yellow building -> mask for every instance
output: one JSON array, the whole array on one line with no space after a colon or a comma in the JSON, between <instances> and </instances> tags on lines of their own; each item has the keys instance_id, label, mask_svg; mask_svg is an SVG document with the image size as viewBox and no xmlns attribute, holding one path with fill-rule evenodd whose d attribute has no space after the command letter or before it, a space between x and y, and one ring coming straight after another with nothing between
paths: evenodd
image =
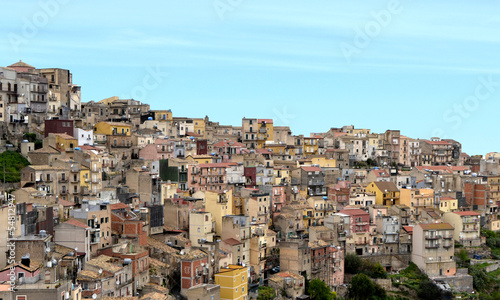
<instances>
[{"instance_id":1,"label":"yellow building","mask_svg":"<svg viewBox=\"0 0 500 300\"><path fill-rule=\"evenodd\" d=\"M446 213L447 212L452 212L457 210L458 208L458 200L454 198L450 197L441 197L439 203L439 210L440 210Z\"/></svg>"},{"instance_id":2,"label":"yellow building","mask_svg":"<svg viewBox=\"0 0 500 300\"><path fill-rule=\"evenodd\" d=\"M424 208L435 208L434 201L434 189L406 189L402 188L400 192L401 196L400 199L400 203L409 206L412 215L416 215L420 214L421 210Z\"/></svg>"},{"instance_id":3,"label":"yellow building","mask_svg":"<svg viewBox=\"0 0 500 300\"><path fill-rule=\"evenodd\" d=\"M81 167L80 174L80 186L82 189L83 191L86 187L89 191L90 189L90 169L82 165Z\"/></svg>"},{"instance_id":4,"label":"yellow building","mask_svg":"<svg viewBox=\"0 0 500 300\"><path fill-rule=\"evenodd\" d=\"M223 300L227 299L242 300L248 300L248 288L247 267L236 265L230 265L226 268L221 268L220 272L215 275L215 283L220 286L220 299Z\"/></svg>"},{"instance_id":5,"label":"yellow building","mask_svg":"<svg viewBox=\"0 0 500 300\"><path fill-rule=\"evenodd\" d=\"M285 155L286 150L285 150L287 145L285 144L266 144L268 145L264 145L263 147L270 150L273 154L281 155Z\"/></svg>"},{"instance_id":6,"label":"yellow building","mask_svg":"<svg viewBox=\"0 0 500 300\"><path fill-rule=\"evenodd\" d=\"M370 193L375 194L376 202L377 205L381 205L390 206L400 204L404 204L400 202L400 192L397 187L395 183L391 182L371 182L366 188L366 192Z\"/></svg>"},{"instance_id":7,"label":"yellow building","mask_svg":"<svg viewBox=\"0 0 500 300\"><path fill-rule=\"evenodd\" d=\"M208 155L188 155L186 158L186 160L189 165L194 164L205 164L214 163L213 158L215 157Z\"/></svg>"},{"instance_id":8,"label":"yellow building","mask_svg":"<svg viewBox=\"0 0 500 300\"><path fill-rule=\"evenodd\" d=\"M319 137L315 136L313 137L304 137L303 148L303 154L307 156L308 155L316 155L320 153L318 153L319 145Z\"/></svg>"},{"instance_id":9,"label":"yellow building","mask_svg":"<svg viewBox=\"0 0 500 300\"><path fill-rule=\"evenodd\" d=\"M215 228L217 234L222 236L222 217L228 215L234 215L233 208L233 195L232 190L229 190L225 192L219 192L205 191L205 211L212 213L212 215L216 225Z\"/></svg>"},{"instance_id":10,"label":"yellow building","mask_svg":"<svg viewBox=\"0 0 500 300\"><path fill-rule=\"evenodd\" d=\"M321 157L315 157L311 158L312 164L313 165L319 165L319 167L324 168L332 167L332 168L337 166L336 164L336 160L332 158L333 159L328 159L323 156L319 156Z\"/></svg>"},{"instance_id":11,"label":"yellow building","mask_svg":"<svg viewBox=\"0 0 500 300\"><path fill-rule=\"evenodd\" d=\"M273 173L273 177L274 185L278 185L291 182L290 171L288 168L284 167L274 167Z\"/></svg>"},{"instance_id":12,"label":"yellow building","mask_svg":"<svg viewBox=\"0 0 500 300\"><path fill-rule=\"evenodd\" d=\"M206 125L204 119L200 118L191 119L193 120L194 133L203 136L205 139L205 135Z\"/></svg>"},{"instance_id":13,"label":"yellow building","mask_svg":"<svg viewBox=\"0 0 500 300\"><path fill-rule=\"evenodd\" d=\"M125 123L115 122L100 122L94 125L94 134L114 135L118 135L131 136L131 125Z\"/></svg>"},{"instance_id":14,"label":"yellow building","mask_svg":"<svg viewBox=\"0 0 500 300\"><path fill-rule=\"evenodd\" d=\"M178 187L178 183L164 182L161 185L161 197L163 201L163 203L166 199L173 198L176 196L174 195L179 193L177 191Z\"/></svg>"},{"instance_id":15,"label":"yellow building","mask_svg":"<svg viewBox=\"0 0 500 300\"><path fill-rule=\"evenodd\" d=\"M261 148L266 148L266 142L271 141L273 141L273 132L274 134L273 120L271 119L258 119L257 122L258 122L257 143L258 148L263 149Z\"/></svg>"},{"instance_id":16,"label":"yellow building","mask_svg":"<svg viewBox=\"0 0 500 300\"><path fill-rule=\"evenodd\" d=\"M155 120L163 122L171 122L173 119L172 111L170 110L153 110L152 112L154 113L155 119Z\"/></svg>"}]
</instances>

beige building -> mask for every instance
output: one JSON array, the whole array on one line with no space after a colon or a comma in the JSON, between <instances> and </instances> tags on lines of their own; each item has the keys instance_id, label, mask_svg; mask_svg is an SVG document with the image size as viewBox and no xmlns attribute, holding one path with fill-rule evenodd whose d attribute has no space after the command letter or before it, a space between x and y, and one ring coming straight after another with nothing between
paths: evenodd
<instances>
[{"instance_id":1,"label":"beige building","mask_svg":"<svg viewBox=\"0 0 500 300\"><path fill-rule=\"evenodd\" d=\"M435 208L434 189L408 189L402 188L400 191L400 204L406 205L406 206L410 207L410 213L414 216L420 215L423 208Z\"/></svg>"},{"instance_id":2,"label":"beige building","mask_svg":"<svg viewBox=\"0 0 500 300\"><path fill-rule=\"evenodd\" d=\"M291 271L295 273L302 274L307 274L307 278L311 278L311 250L308 245L308 243L301 240L291 241L283 242L283 241L279 243L280 253L280 271Z\"/></svg>"},{"instance_id":3,"label":"beige building","mask_svg":"<svg viewBox=\"0 0 500 300\"><path fill-rule=\"evenodd\" d=\"M191 211L189 218L189 237L193 247L200 247L200 245L206 242L214 242L215 230L215 223L212 218L212 214L209 212L195 211Z\"/></svg>"},{"instance_id":4,"label":"beige building","mask_svg":"<svg viewBox=\"0 0 500 300\"><path fill-rule=\"evenodd\" d=\"M188 289L187 293L187 297L188 299L199 300L217 300L221 299L220 296L220 286L215 284L200 284L202 285L197 285L192 287Z\"/></svg>"},{"instance_id":5,"label":"beige building","mask_svg":"<svg viewBox=\"0 0 500 300\"><path fill-rule=\"evenodd\" d=\"M418 267L430 277L445 276L452 276L456 274L456 264L453 258L454 256L454 243L453 239L454 233L454 227L448 223L431 223L427 224L419 224L413 227L413 237L412 260Z\"/></svg>"},{"instance_id":6,"label":"beige building","mask_svg":"<svg viewBox=\"0 0 500 300\"><path fill-rule=\"evenodd\" d=\"M250 219L248 216L238 215L229 215L227 216L223 216L222 221L222 226L224 229L221 236L222 241L228 244L232 241L227 239L232 239L236 241L240 247L238 251L237 247L235 252L234 250L231 255L232 259L231 264L236 264L243 263L248 266L250 265L250 244L251 234Z\"/></svg>"},{"instance_id":7,"label":"beige building","mask_svg":"<svg viewBox=\"0 0 500 300\"><path fill-rule=\"evenodd\" d=\"M233 215L233 206L232 204L233 200L233 196L232 189L228 191L216 192L207 191L203 192L198 192L205 195L205 211L210 212L215 222L215 230L217 235L221 236L223 231L222 224L223 217L227 215Z\"/></svg>"},{"instance_id":8,"label":"beige building","mask_svg":"<svg viewBox=\"0 0 500 300\"><path fill-rule=\"evenodd\" d=\"M454 240L466 246L472 247L476 247L481 245L480 229L480 214L472 211L459 211L455 212L448 212L444 214L443 218L444 222L450 223L455 229L453 236Z\"/></svg>"},{"instance_id":9,"label":"beige building","mask_svg":"<svg viewBox=\"0 0 500 300\"><path fill-rule=\"evenodd\" d=\"M269 278L269 286L274 288L277 294L281 292L279 291L283 291L286 295L287 299L296 299L300 296L305 295L305 278L297 273L290 271L286 271L275 274Z\"/></svg>"}]
</instances>

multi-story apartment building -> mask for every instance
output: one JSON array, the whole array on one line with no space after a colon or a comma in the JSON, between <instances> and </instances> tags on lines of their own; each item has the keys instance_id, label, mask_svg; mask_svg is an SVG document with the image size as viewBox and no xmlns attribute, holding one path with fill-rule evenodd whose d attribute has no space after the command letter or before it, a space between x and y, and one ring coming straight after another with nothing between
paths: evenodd
<instances>
[{"instance_id":1,"label":"multi-story apartment building","mask_svg":"<svg viewBox=\"0 0 500 300\"><path fill-rule=\"evenodd\" d=\"M228 168L235 168L230 172L231 174L238 173L237 170L243 167L235 163L209 163L207 164L202 164L188 165L187 168L188 184L189 188L193 193L199 191L222 191L227 190L231 180L231 184L239 180L242 176L228 176Z\"/></svg>"},{"instance_id":2,"label":"multi-story apartment building","mask_svg":"<svg viewBox=\"0 0 500 300\"><path fill-rule=\"evenodd\" d=\"M194 286L202 284L208 283L208 267L209 259L208 255L204 252L200 250L192 250L186 254L182 256L181 261L181 295L187 297L187 290Z\"/></svg>"},{"instance_id":3,"label":"multi-story apartment building","mask_svg":"<svg viewBox=\"0 0 500 300\"><path fill-rule=\"evenodd\" d=\"M422 165L432 166L439 165L445 165L453 163L453 145L446 141L442 140L438 138L434 138L430 140L421 140L420 143L421 149Z\"/></svg>"},{"instance_id":4,"label":"multi-story apartment building","mask_svg":"<svg viewBox=\"0 0 500 300\"><path fill-rule=\"evenodd\" d=\"M373 182L369 184L366 188L366 192L370 193L375 194L376 202L377 205L385 205L389 206L397 204L400 204L400 192L395 183L391 182L379 181L381 182Z\"/></svg>"},{"instance_id":5,"label":"multi-story apartment building","mask_svg":"<svg viewBox=\"0 0 500 300\"><path fill-rule=\"evenodd\" d=\"M400 151L399 156L400 154L399 160L399 164L405 166L410 166L411 153L411 149L410 142L412 139L408 137L401 135L400 136Z\"/></svg>"},{"instance_id":6,"label":"multi-story apartment building","mask_svg":"<svg viewBox=\"0 0 500 300\"><path fill-rule=\"evenodd\" d=\"M262 149L262 148L266 148L266 144L270 142L271 144L273 141L273 132L274 134L273 125L273 120L271 119L258 119L257 122L257 127L258 131L257 136L257 148Z\"/></svg>"},{"instance_id":7,"label":"multi-story apartment building","mask_svg":"<svg viewBox=\"0 0 500 300\"><path fill-rule=\"evenodd\" d=\"M376 218L377 232L382 234L382 238L379 244L382 253L386 254L395 253L399 253L399 236L401 227L400 224L399 217L395 216L377 216Z\"/></svg>"},{"instance_id":8,"label":"multi-story apartment building","mask_svg":"<svg viewBox=\"0 0 500 300\"><path fill-rule=\"evenodd\" d=\"M410 139L409 141L410 161L410 165L411 167L415 167L421 165L421 153L420 142L422 142L418 139Z\"/></svg>"},{"instance_id":9,"label":"multi-story apartment building","mask_svg":"<svg viewBox=\"0 0 500 300\"><path fill-rule=\"evenodd\" d=\"M347 208L340 211L339 213L344 215L348 215L350 220L348 224L349 228L348 232L349 234L346 244L346 252L354 252L360 255L366 254L370 250L368 250L370 243L370 233L369 229L370 223L370 218L369 213L363 210L359 209L351 209Z\"/></svg>"},{"instance_id":10,"label":"multi-story apartment building","mask_svg":"<svg viewBox=\"0 0 500 300\"><path fill-rule=\"evenodd\" d=\"M454 240L466 246L471 247L477 247L481 245L480 227L480 214L472 211L458 211L454 212L448 212L444 214L443 218L444 222L451 224L455 228L453 236Z\"/></svg>"},{"instance_id":11,"label":"multi-story apartment building","mask_svg":"<svg viewBox=\"0 0 500 300\"><path fill-rule=\"evenodd\" d=\"M230 265L225 268L221 268L219 273L215 274L215 283L219 285L221 290L221 299L248 300L248 271L246 266L236 265Z\"/></svg>"},{"instance_id":12,"label":"multi-story apartment building","mask_svg":"<svg viewBox=\"0 0 500 300\"><path fill-rule=\"evenodd\" d=\"M238 246L237 251L232 253L232 264L234 264L250 266L250 246L251 232L250 217L242 215L228 215L222 217L222 226L224 229L222 232L221 238L223 242L229 239L232 239L239 243Z\"/></svg>"},{"instance_id":13,"label":"multi-story apartment building","mask_svg":"<svg viewBox=\"0 0 500 300\"><path fill-rule=\"evenodd\" d=\"M280 249L280 271L289 271L311 278L311 249L308 243L301 240L293 240L289 241L281 241L278 245Z\"/></svg>"},{"instance_id":14,"label":"multi-story apartment building","mask_svg":"<svg viewBox=\"0 0 500 300\"><path fill-rule=\"evenodd\" d=\"M242 143L244 144L246 148L251 149L256 149L258 144L258 130L259 126L258 119L254 118L243 118L242 120L241 139Z\"/></svg>"},{"instance_id":15,"label":"multi-story apartment building","mask_svg":"<svg viewBox=\"0 0 500 300\"><path fill-rule=\"evenodd\" d=\"M283 271L273 275L269 279L269 286L274 288L276 292L277 291L282 291L288 299L298 299L305 294L305 280L304 276L292 271Z\"/></svg>"},{"instance_id":16,"label":"multi-story apartment building","mask_svg":"<svg viewBox=\"0 0 500 300\"><path fill-rule=\"evenodd\" d=\"M232 204L233 200L233 194L232 190L226 190L228 191L214 192L208 191L204 192L205 206L205 211L210 212L215 222L215 230L217 235L221 236L223 231L222 222L224 216L230 215L234 215L233 208L234 208ZM194 196L198 195L199 191L197 194L193 195Z\"/></svg>"},{"instance_id":17,"label":"multi-story apartment building","mask_svg":"<svg viewBox=\"0 0 500 300\"><path fill-rule=\"evenodd\" d=\"M209 212L195 211L190 213L189 220L189 237L193 246L198 247L207 242L214 242L215 232L215 223L212 218L212 214Z\"/></svg>"},{"instance_id":18,"label":"multi-story apartment building","mask_svg":"<svg viewBox=\"0 0 500 300\"><path fill-rule=\"evenodd\" d=\"M437 202L438 204L438 209L445 213L448 212L452 212L457 210L458 208L458 201L456 198L448 197L439 197Z\"/></svg>"},{"instance_id":19,"label":"multi-story apartment building","mask_svg":"<svg viewBox=\"0 0 500 300\"><path fill-rule=\"evenodd\" d=\"M388 157L388 164L399 163L400 157L401 144L400 141L400 130L388 130L384 133L383 138L383 148L386 152Z\"/></svg>"},{"instance_id":20,"label":"multi-story apartment building","mask_svg":"<svg viewBox=\"0 0 500 300\"><path fill-rule=\"evenodd\" d=\"M453 240L454 232L454 227L448 223L435 223L425 224L421 223L413 227L413 236L412 261L425 273L430 277L447 276L452 276L456 274L456 263L453 258L454 256L454 244Z\"/></svg>"},{"instance_id":21,"label":"multi-story apartment building","mask_svg":"<svg viewBox=\"0 0 500 300\"><path fill-rule=\"evenodd\" d=\"M81 87L72 83L72 75L69 70L56 68L48 68L46 69L38 69L37 72L42 76L48 80L49 90L49 107L48 112L56 116L65 116L67 117L70 110L78 111L81 107Z\"/></svg>"},{"instance_id":22,"label":"multi-story apartment building","mask_svg":"<svg viewBox=\"0 0 500 300\"><path fill-rule=\"evenodd\" d=\"M73 209L69 215L91 228L91 244L95 243L97 246L97 250L112 246L111 225L111 214L110 205L105 203L99 204L89 204L87 200L83 200L82 205L80 209Z\"/></svg>"},{"instance_id":23,"label":"multi-story apartment building","mask_svg":"<svg viewBox=\"0 0 500 300\"><path fill-rule=\"evenodd\" d=\"M436 203L434 195L434 189L404 189L404 188L400 190L400 204L407 205L410 209L410 213L415 216L418 216L421 212L422 209L427 208L436 208Z\"/></svg>"},{"instance_id":24,"label":"multi-story apartment building","mask_svg":"<svg viewBox=\"0 0 500 300\"><path fill-rule=\"evenodd\" d=\"M21 187L32 186L36 189L48 195L56 195L65 200L68 200L69 190L69 175L70 173L68 169L46 165L30 165L21 170Z\"/></svg>"},{"instance_id":25,"label":"multi-story apartment building","mask_svg":"<svg viewBox=\"0 0 500 300\"><path fill-rule=\"evenodd\" d=\"M271 220L271 197L269 193L264 193L257 191L251 191L251 193L248 193L247 188L242 191L242 197L244 197L244 209L245 215L250 217L251 221L257 224L270 224Z\"/></svg>"}]
</instances>

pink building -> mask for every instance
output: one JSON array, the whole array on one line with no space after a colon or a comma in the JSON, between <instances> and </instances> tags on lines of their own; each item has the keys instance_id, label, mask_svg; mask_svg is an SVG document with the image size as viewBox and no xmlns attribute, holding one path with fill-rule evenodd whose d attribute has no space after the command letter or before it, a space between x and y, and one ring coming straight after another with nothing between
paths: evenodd
<instances>
[{"instance_id":1,"label":"pink building","mask_svg":"<svg viewBox=\"0 0 500 300\"><path fill-rule=\"evenodd\" d=\"M29 259L23 259L22 262L17 262L11 265L9 265L0 270L0 281L5 282L11 280L11 274L15 274L16 278L16 285L20 285L24 283L28 284L31 283L36 283L40 279L40 275L42 264L32 261ZM13 273L9 268L14 267Z\"/></svg>"},{"instance_id":2,"label":"pink building","mask_svg":"<svg viewBox=\"0 0 500 300\"><path fill-rule=\"evenodd\" d=\"M236 163L211 163L207 164L189 165L188 168L188 186L192 192L201 191L220 191L227 190L229 184L227 176L227 169L239 165Z\"/></svg>"}]
</instances>

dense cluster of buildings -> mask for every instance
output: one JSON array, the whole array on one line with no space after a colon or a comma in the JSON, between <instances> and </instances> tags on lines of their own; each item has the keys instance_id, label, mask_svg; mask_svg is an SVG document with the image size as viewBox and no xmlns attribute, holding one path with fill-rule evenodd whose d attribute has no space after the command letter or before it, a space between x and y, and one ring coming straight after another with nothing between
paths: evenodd
<instances>
[{"instance_id":1,"label":"dense cluster of buildings","mask_svg":"<svg viewBox=\"0 0 500 300\"><path fill-rule=\"evenodd\" d=\"M16 214L12 230L4 229L0 244L0 253L7 253L15 247L15 260L0 255L0 299L50 299L173 299L180 296L190 299L252 299L258 285L269 285L282 296L291 299L307 299L304 280L318 278L340 294L344 286L344 257L349 252L379 262L388 272L405 268L412 261L432 278L449 282L457 291L471 291L471 278L456 266L454 256L455 242L467 247L481 246L480 228L500 230L500 194L499 153L490 153L485 156L469 156L461 151L461 144L454 140L408 138L395 129L379 133L347 126L308 136L292 134L289 127L275 125L272 119L243 118L241 126L222 125L207 118L176 117L171 110L151 110L149 105L134 99L109 98L99 101L81 102L80 86L73 84L69 69L37 69L21 61L0 70L0 129L3 137L0 149L18 151L32 163L20 171L20 184L4 198L0 213L1 228L10 221L8 198L15 199ZM40 143L24 139L27 133L35 134ZM7 292L12 281L15 285L14 293Z\"/></svg>"}]
</instances>

